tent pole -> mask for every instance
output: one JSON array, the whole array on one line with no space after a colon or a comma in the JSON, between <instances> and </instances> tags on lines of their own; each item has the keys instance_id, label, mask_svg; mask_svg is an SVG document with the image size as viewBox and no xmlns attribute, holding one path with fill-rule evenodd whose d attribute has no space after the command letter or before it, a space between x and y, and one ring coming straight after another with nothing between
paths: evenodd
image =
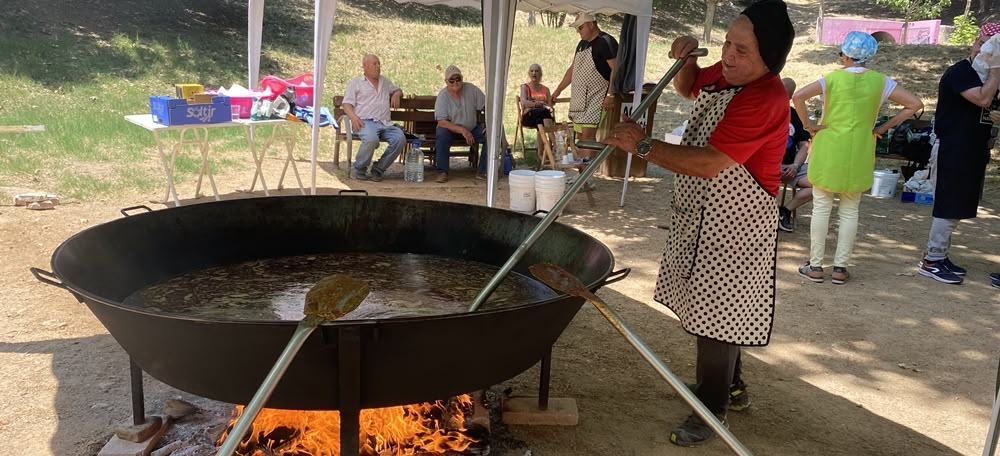
<instances>
[{"instance_id":1,"label":"tent pole","mask_svg":"<svg viewBox=\"0 0 1000 456\"><path fill-rule=\"evenodd\" d=\"M627 155L627 159L624 177L623 180L623 187L620 199L620 207L624 207L625 203L625 196L628 189L628 185L629 181L631 166L633 157L633 152L629 151Z\"/></svg>"},{"instance_id":2,"label":"tent pole","mask_svg":"<svg viewBox=\"0 0 1000 456\"><path fill-rule=\"evenodd\" d=\"M636 56L635 81L633 93L633 102L632 106L639 106L642 98L642 89L645 80L644 75L648 44L648 35L651 25L651 16L636 16L636 26L634 30L635 36L635 54ZM622 193L620 199L620 207L624 207L625 203L625 198L628 188L628 182L631 172L631 167L633 154L630 150L628 153L623 183ZM647 36L640 36L643 34Z\"/></svg>"}]
</instances>

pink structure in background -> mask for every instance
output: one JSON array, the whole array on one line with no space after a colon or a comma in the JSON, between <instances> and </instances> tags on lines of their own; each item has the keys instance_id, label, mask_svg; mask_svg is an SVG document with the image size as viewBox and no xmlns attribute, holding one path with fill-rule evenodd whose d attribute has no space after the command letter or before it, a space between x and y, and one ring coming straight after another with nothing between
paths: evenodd
<instances>
[{"instance_id":1,"label":"pink structure in background","mask_svg":"<svg viewBox=\"0 0 1000 456\"><path fill-rule=\"evenodd\" d=\"M904 22L900 21L862 19L858 18L843 18L823 17L822 34L820 38L821 44L841 44L847 33L854 30L863 31L873 35L878 39L880 38L876 33L881 32L890 35L897 44L901 41L902 30ZM907 33L907 44L937 44L941 25L941 20L926 20L922 21L910 22Z\"/></svg>"}]
</instances>

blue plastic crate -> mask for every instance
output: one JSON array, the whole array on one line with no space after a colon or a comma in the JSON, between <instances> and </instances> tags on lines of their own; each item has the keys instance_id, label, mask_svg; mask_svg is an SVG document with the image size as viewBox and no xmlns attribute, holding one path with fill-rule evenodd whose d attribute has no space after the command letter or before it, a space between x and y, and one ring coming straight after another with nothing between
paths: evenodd
<instances>
[{"instance_id":1,"label":"blue plastic crate","mask_svg":"<svg viewBox=\"0 0 1000 456\"><path fill-rule=\"evenodd\" d=\"M180 99L167 96L150 96L150 102L151 112L154 122L169 126L176 125L220 123L231 121L231 105L229 97L221 96L213 97L211 104L189 104L186 99Z\"/></svg>"},{"instance_id":2,"label":"blue plastic crate","mask_svg":"<svg viewBox=\"0 0 1000 456\"><path fill-rule=\"evenodd\" d=\"M934 205L934 193L922 193L906 192L902 192L901 201L905 203L909 203L909 202L926 205Z\"/></svg>"}]
</instances>

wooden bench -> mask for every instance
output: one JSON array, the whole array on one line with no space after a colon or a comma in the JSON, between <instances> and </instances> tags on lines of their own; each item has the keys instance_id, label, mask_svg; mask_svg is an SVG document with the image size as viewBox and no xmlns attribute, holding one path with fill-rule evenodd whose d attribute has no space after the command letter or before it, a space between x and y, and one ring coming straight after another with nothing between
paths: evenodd
<instances>
[{"instance_id":1,"label":"wooden bench","mask_svg":"<svg viewBox=\"0 0 1000 456\"><path fill-rule=\"evenodd\" d=\"M400 156L401 162L405 157L406 153L418 135L424 135L424 141L420 147L427 159L434 163L436 156L436 135L437 121L434 115L434 106L437 96L413 96L401 98L400 107L390 111L390 118L392 122L399 124L407 135L407 144ZM348 164L352 164L353 141L360 141L359 135L350 130L350 122L342 106L343 102L343 96L334 96L334 117L337 121L334 131L334 166L339 170L341 141L346 143L346 160ZM472 168L478 167L479 145L467 146L463 138L454 141L450 156L467 156ZM481 122L485 122L484 112L480 111L479 116Z\"/></svg>"},{"instance_id":2,"label":"wooden bench","mask_svg":"<svg viewBox=\"0 0 1000 456\"><path fill-rule=\"evenodd\" d=\"M437 96L414 96L401 99L400 108L392 111L391 116L393 121L402 122L405 131L414 135L424 135L425 138L421 148L427 158L434 164L436 157L436 131L438 122L434 113L434 107ZM477 169L479 157L479 144L468 146L460 135L457 139L453 140L449 156L466 156L472 168ZM483 111L479 111L477 115L478 123L485 125L485 115Z\"/></svg>"}]
</instances>

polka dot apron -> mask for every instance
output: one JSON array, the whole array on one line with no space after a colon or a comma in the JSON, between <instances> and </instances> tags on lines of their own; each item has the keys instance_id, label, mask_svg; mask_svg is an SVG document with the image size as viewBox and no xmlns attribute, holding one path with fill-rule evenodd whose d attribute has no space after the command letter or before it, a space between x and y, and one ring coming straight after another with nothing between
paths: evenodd
<instances>
[{"instance_id":1,"label":"polka dot apron","mask_svg":"<svg viewBox=\"0 0 1000 456\"><path fill-rule=\"evenodd\" d=\"M592 54L593 46L588 47L574 55L573 72L571 83L573 89L568 110L568 114L574 123L589 124L598 124L601 118L602 104L608 88L608 81L600 74L595 65Z\"/></svg>"},{"instance_id":2,"label":"polka dot apron","mask_svg":"<svg viewBox=\"0 0 1000 456\"><path fill-rule=\"evenodd\" d=\"M654 298L677 314L685 330L692 334L738 345L767 346L772 328L775 298L776 242L777 207L775 197L769 194L742 165L734 165L709 179L676 174L671 209L672 225L661 262ZM705 146L729 104L742 88L737 86L712 92L707 86L700 93L682 139L684 145Z\"/></svg>"}]
</instances>

